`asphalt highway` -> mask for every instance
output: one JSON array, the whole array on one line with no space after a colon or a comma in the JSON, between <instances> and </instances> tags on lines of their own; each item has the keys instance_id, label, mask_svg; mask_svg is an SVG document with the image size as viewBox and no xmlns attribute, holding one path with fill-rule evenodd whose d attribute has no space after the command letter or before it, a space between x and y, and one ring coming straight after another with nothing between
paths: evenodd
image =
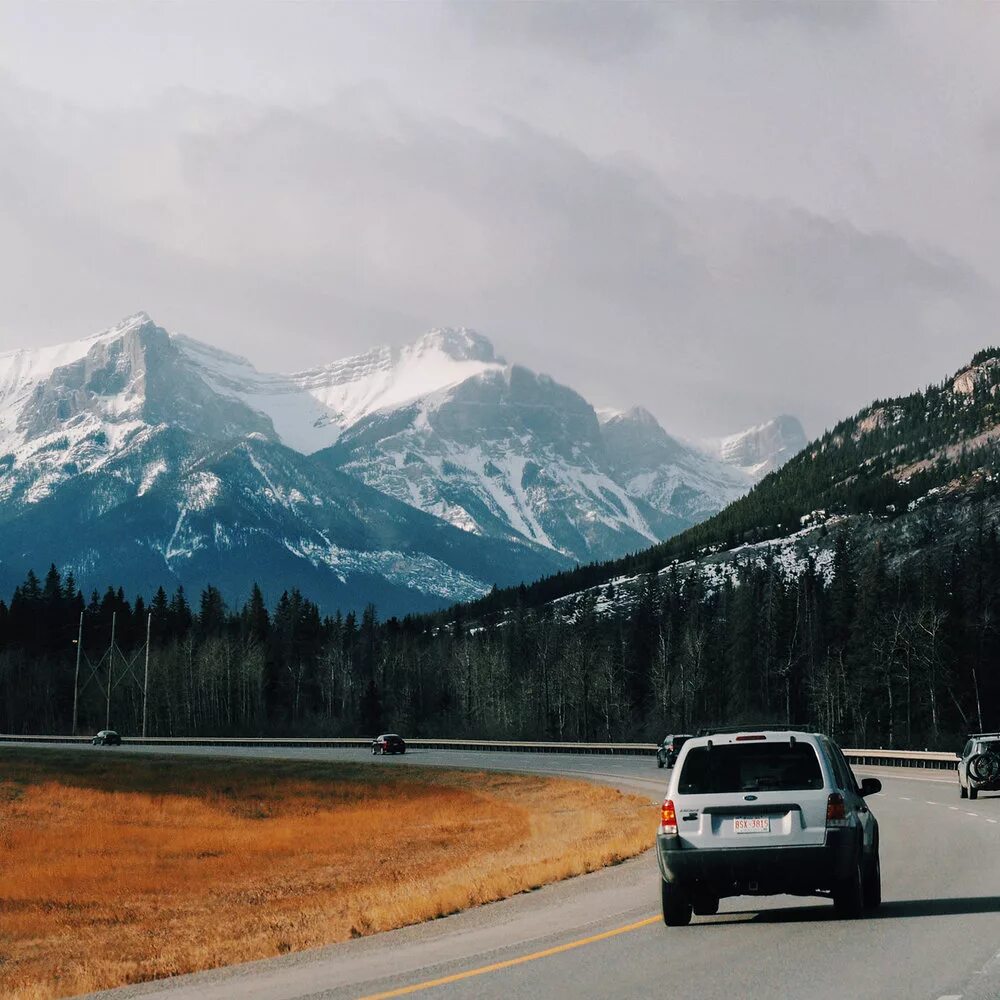
<instances>
[{"instance_id":1,"label":"asphalt highway","mask_svg":"<svg viewBox=\"0 0 1000 1000\"><path fill-rule=\"evenodd\" d=\"M880 824L884 904L874 915L853 921L835 920L830 900L777 897L724 899L717 917L696 917L688 928L666 928L660 920L658 874L652 852L624 864L430 923L294 955L95 994L107 1000L155 997L171 1000L305 1000L418 996L441 998L694 998L701 1000L761 998L870 998L874 1000L997 1000L1000 996L1000 795L981 795L978 801L959 800L956 777L938 772L858 768L883 780L883 791L869 800ZM650 795L652 824L670 772L657 769L653 758L437 751L414 751L401 758L372 758L366 751L283 748L169 748L170 753L367 761L374 770L414 764L575 775ZM81 752L120 752L114 749L81 747ZM163 753L159 748L134 747L133 752Z\"/></svg>"}]
</instances>

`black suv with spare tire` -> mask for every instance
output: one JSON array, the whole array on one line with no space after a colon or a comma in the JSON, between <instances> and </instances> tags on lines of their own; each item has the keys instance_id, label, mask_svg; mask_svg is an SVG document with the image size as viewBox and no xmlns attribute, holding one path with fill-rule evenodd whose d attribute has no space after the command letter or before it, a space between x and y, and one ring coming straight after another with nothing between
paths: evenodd
<instances>
[{"instance_id":1,"label":"black suv with spare tire","mask_svg":"<svg viewBox=\"0 0 1000 1000\"><path fill-rule=\"evenodd\" d=\"M957 769L961 798L977 799L979 791L1000 791L1000 733L981 733L970 735L961 753Z\"/></svg>"}]
</instances>

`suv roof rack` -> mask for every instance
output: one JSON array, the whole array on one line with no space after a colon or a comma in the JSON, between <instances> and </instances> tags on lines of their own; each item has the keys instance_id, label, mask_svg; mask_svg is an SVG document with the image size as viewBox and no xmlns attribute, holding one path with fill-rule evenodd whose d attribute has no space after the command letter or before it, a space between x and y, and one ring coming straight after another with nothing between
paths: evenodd
<instances>
[{"instance_id":1,"label":"suv roof rack","mask_svg":"<svg viewBox=\"0 0 1000 1000\"><path fill-rule=\"evenodd\" d=\"M785 724L766 724L764 725L720 726L704 727L698 730L696 735L700 737L718 734L731 734L749 732L813 732L813 726L800 726Z\"/></svg>"},{"instance_id":2,"label":"suv roof rack","mask_svg":"<svg viewBox=\"0 0 1000 1000\"><path fill-rule=\"evenodd\" d=\"M1000 737L1000 732L983 732L979 733L972 733L968 734L968 738L973 739L987 737Z\"/></svg>"}]
</instances>

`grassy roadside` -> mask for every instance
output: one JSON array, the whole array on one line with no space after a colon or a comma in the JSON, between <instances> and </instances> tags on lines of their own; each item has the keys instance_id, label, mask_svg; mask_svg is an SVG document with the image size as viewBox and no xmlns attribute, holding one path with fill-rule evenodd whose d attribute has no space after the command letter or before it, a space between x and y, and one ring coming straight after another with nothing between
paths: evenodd
<instances>
[{"instance_id":1,"label":"grassy roadside","mask_svg":"<svg viewBox=\"0 0 1000 1000\"><path fill-rule=\"evenodd\" d=\"M584 782L560 778L359 764L203 759L5 747L0 750L0 995L11 1000L41 1000L282 954L438 917L623 860L651 846L656 825L648 800Z\"/></svg>"}]
</instances>

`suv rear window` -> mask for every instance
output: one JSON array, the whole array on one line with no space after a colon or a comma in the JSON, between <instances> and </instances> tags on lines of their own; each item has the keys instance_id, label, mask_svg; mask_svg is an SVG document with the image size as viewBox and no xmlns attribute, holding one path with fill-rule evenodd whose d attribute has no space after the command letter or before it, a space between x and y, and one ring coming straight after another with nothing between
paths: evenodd
<instances>
[{"instance_id":1,"label":"suv rear window","mask_svg":"<svg viewBox=\"0 0 1000 1000\"><path fill-rule=\"evenodd\" d=\"M811 744L763 742L742 745L732 744L721 746L692 748L688 751L677 788L681 794L723 793L751 791L820 789L824 783L817 755Z\"/></svg>"}]
</instances>

